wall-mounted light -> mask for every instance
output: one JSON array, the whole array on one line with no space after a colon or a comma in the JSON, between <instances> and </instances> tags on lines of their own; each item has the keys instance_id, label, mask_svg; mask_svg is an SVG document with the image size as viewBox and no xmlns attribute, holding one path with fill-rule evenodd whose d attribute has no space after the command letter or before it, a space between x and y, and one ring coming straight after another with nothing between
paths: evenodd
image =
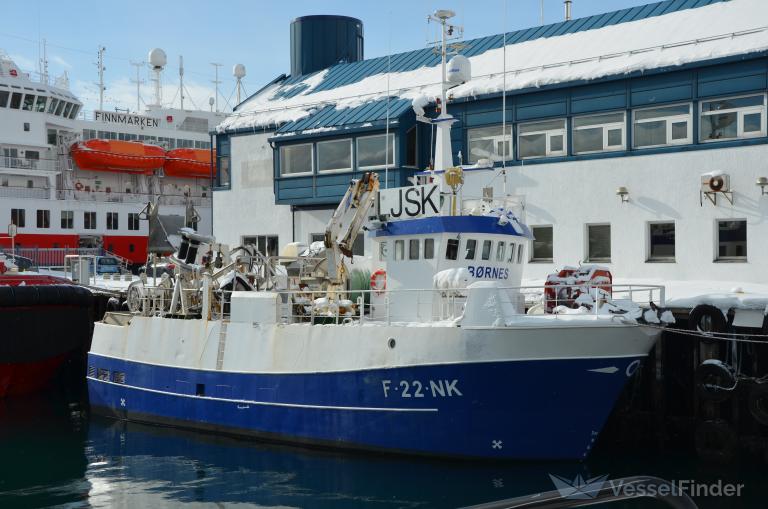
<instances>
[{"instance_id":1,"label":"wall-mounted light","mask_svg":"<svg viewBox=\"0 0 768 509\"><path fill-rule=\"evenodd\" d=\"M623 186L619 187L618 187L616 191L616 195L620 197L620 198L623 204L629 201L629 192L627 188Z\"/></svg>"},{"instance_id":2,"label":"wall-mounted light","mask_svg":"<svg viewBox=\"0 0 768 509\"><path fill-rule=\"evenodd\" d=\"M761 194L764 195L768 194L767 190L766 192L766 188L768 185L768 178L766 177L758 177L756 180L755 185L760 187L761 189Z\"/></svg>"}]
</instances>

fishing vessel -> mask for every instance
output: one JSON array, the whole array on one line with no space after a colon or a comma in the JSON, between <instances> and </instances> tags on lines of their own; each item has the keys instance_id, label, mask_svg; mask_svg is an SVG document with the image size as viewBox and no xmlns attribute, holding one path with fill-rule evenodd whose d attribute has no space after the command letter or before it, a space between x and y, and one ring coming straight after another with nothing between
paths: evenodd
<instances>
[{"instance_id":1,"label":"fishing vessel","mask_svg":"<svg viewBox=\"0 0 768 509\"><path fill-rule=\"evenodd\" d=\"M202 232L210 232L210 183L217 170L208 132L223 118L223 113L184 109L183 98L180 109L164 106L160 94L160 74L167 63L163 50L155 49L148 55L157 86L154 99L142 109L139 101L136 111L84 111L82 102L70 91L66 75L52 80L44 69L38 79L19 68L10 57L0 53L0 114L3 120L0 130L0 225L15 224L15 240L0 239L0 249L13 249L40 264L63 266L64 256L75 252L70 248L98 248L120 258L125 265L142 264L147 260L148 227L140 214L149 201L161 206L163 215L184 217L190 206L196 209L195 227ZM181 98L185 92L181 83Z\"/></svg>"},{"instance_id":2,"label":"fishing vessel","mask_svg":"<svg viewBox=\"0 0 768 509\"><path fill-rule=\"evenodd\" d=\"M451 118L445 107L435 119L437 148L436 168L406 187L381 189L376 171L353 180L326 227L323 241L311 245L289 244L279 256L266 256L247 245L230 248L190 229L183 229L181 248L171 257L175 274L136 282L128 291L129 314L109 313L95 327L87 378L92 409L114 417L297 443L413 454L512 459L583 458L588 454L622 389L635 372L660 333L658 311L641 309L634 300L664 302L661 287L621 287L609 284L600 268L582 268L587 280L556 280L555 299L567 289L562 306L528 312L520 280L531 235L513 197L470 198L462 195L463 169L453 164L450 147ZM366 230L374 244L369 289L356 289L349 283L356 261L351 249L360 232Z\"/></svg>"}]
</instances>

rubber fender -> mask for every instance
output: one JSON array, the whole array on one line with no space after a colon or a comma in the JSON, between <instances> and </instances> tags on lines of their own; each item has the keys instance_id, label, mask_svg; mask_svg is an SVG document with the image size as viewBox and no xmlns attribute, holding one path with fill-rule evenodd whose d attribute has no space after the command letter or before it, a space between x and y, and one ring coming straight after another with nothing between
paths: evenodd
<instances>
[{"instance_id":1,"label":"rubber fender","mask_svg":"<svg viewBox=\"0 0 768 509\"><path fill-rule=\"evenodd\" d=\"M695 372L695 379L696 389L699 395L703 400L715 402L722 402L729 398L736 388L738 381L735 370L730 366L717 359L708 359L701 363L697 368Z\"/></svg>"}]
</instances>

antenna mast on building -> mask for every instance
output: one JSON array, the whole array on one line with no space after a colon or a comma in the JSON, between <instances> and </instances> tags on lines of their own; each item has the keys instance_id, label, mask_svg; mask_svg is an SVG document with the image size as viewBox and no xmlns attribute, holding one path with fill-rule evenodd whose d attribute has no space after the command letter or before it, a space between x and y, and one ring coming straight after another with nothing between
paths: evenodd
<instances>
[{"instance_id":1,"label":"antenna mast on building","mask_svg":"<svg viewBox=\"0 0 768 509\"><path fill-rule=\"evenodd\" d=\"M104 73L105 69L103 61L104 55L106 48L99 45L96 64L98 68L99 78L98 89L99 87L99 109L102 110L103 108L104 92L106 88L104 84Z\"/></svg>"},{"instance_id":2,"label":"antenna mast on building","mask_svg":"<svg viewBox=\"0 0 768 509\"><path fill-rule=\"evenodd\" d=\"M130 65L136 67L136 79L130 81L136 84L136 94L137 104L136 113L139 113L141 110L141 100L140 87L144 82L144 80L140 79L140 70L146 63L142 61L140 62L130 61Z\"/></svg>"},{"instance_id":3,"label":"antenna mast on building","mask_svg":"<svg viewBox=\"0 0 768 509\"><path fill-rule=\"evenodd\" d=\"M215 70L215 79L211 81L215 87L215 112L219 112L218 104L219 90L219 84L222 82L218 78L219 68L224 64L216 63L211 63L210 65L214 66Z\"/></svg>"},{"instance_id":4,"label":"antenna mast on building","mask_svg":"<svg viewBox=\"0 0 768 509\"><path fill-rule=\"evenodd\" d=\"M540 0L540 25L543 25L544 23L544 0Z\"/></svg>"},{"instance_id":5,"label":"antenna mast on building","mask_svg":"<svg viewBox=\"0 0 768 509\"><path fill-rule=\"evenodd\" d=\"M184 90L183 77L184 73L183 60L183 56L179 55L179 84L180 102L180 106L183 111L184 108Z\"/></svg>"},{"instance_id":6,"label":"antenna mast on building","mask_svg":"<svg viewBox=\"0 0 768 509\"><path fill-rule=\"evenodd\" d=\"M246 74L246 67L242 64L236 64L233 68L233 75L236 79L236 104L240 104L241 100L242 79Z\"/></svg>"}]
</instances>

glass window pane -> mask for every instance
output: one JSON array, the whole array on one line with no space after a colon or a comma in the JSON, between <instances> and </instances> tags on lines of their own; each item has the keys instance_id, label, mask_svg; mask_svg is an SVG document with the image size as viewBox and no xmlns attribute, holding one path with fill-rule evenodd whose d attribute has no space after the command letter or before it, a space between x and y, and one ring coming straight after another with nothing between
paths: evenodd
<instances>
[{"instance_id":1,"label":"glass window pane","mask_svg":"<svg viewBox=\"0 0 768 509\"><path fill-rule=\"evenodd\" d=\"M404 258L404 240L396 240L395 243L395 248L394 259L397 260L403 260Z\"/></svg>"},{"instance_id":2,"label":"glass window pane","mask_svg":"<svg viewBox=\"0 0 768 509\"><path fill-rule=\"evenodd\" d=\"M610 261L611 255L611 242L610 225L588 225L588 261Z\"/></svg>"},{"instance_id":3,"label":"glass window pane","mask_svg":"<svg viewBox=\"0 0 768 509\"><path fill-rule=\"evenodd\" d=\"M623 146L623 134L622 136L623 130L621 129L608 129L608 146L610 147Z\"/></svg>"},{"instance_id":4,"label":"glass window pane","mask_svg":"<svg viewBox=\"0 0 768 509\"><path fill-rule=\"evenodd\" d=\"M490 258L492 245L492 241L488 240L484 240L486 241L483 241L482 252L482 260L489 260Z\"/></svg>"},{"instance_id":5,"label":"glass window pane","mask_svg":"<svg viewBox=\"0 0 768 509\"><path fill-rule=\"evenodd\" d=\"M379 243L379 261L383 261L387 259L388 251L388 243L387 241L383 241Z\"/></svg>"},{"instance_id":6,"label":"glass window pane","mask_svg":"<svg viewBox=\"0 0 768 509\"><path fill-rule=\"evenodd\" d=\"M764 99L762 95L757 95L755 96L725 99L703 102L702 105L702 112L707 112L755 106L762 106L764 103Z\"/></svg>"},{"instance_id":7,"label":"glass window pane","mask_svg":"<svg viewBox=\"0 0 768 509\"><path fill-rule=\"evenodd\" d=\"M517 255L517 262L518 264L522 263L525 245L524 244L520 244L519 246L518 244Z\"/></svg>"},{"instance_id":8,"label":"glass window pane","mask_svg":"<svg viewBox=\"0 0 768 509\"><path fill-rule=\"evenodd\" d=\"M503 241L499 241L497 245L496 258L497 261L504 261L506 243Z\"/></svg>"},{"instance_id":9,"label":"glass window pane","mask_svg":"<svg viewBox=\"0 0 768 509\"><path fill-rule=\"evenodd\" d=\"M635 139L635 146L640 147L658 145L663 145L667 143L666 134L666 120L659 120L661 121L656 121L637 123L635 125L634 135Z\"/></svg>"},{"instance_id":10,"label":"glass window pane","mask_svg":"<svg viewBox=\"0 0 768 509\"><path fill-rule=\"evenodd\" d=\"M466 241L465 252L465 259L469 260L473 260L475 257L477 240L473 239L469 239Z\"/></svg>"},{"instance_id":11,"label":"glass window pane","mask_svg":"<svg viewBox=\"0 0 768 509\"><path fill-rule=\"evenodd\" d=\"M746 258L747 254L747 224L745 220L727 220L725 221L718 221L718 258Z\"/></svg>"},{"instance_id":12,"label":"glass window pane","mask_svg":"<svg viewBox=\"0 0 768 509\"><path fill-rule=\"evenodd\" d=\"M22 109L26 111L32 111L35 99L35 96L30 94L26 94L24 97Z\"/></svg>"},{"instance_id":13,"label":"glass window pane","mask_svg":"<svg viewBox=\"0 0 768 509\"><path fill-rule=\"evenodd\" d=\"M603 130L602 126L597 128L577 129L573 131L573 149L575 153L598 151L603 150Z\"/></svg>"},{"instance_id":14,"label":"glass window pane","mask_svg":"<svg viewBox=\"0 0 768 509\"><path fill-rule=\"evenodd\" d=\"M345 139L317 143L318 159L318 171L326 171L347 169L351 169L351 145L350 140Z\"/></svg>"},{"instance_id":15,"label":"glass window pane","mask_svg":"<svg viewBox=\"0 0 768 509\"><path fill-rule=\"evenodd\" d=\"M683 140L688 138L688 122L673 122L672 125L672 140Z\"/></svg>"},{"instance_id":16,"label":"glass window pane","mask_svg":"<svg viewBox=\"0 0 768 509\"><path fill-rule=\"evenodd\" d=\"M738 136L737 126L738 112L707 115L702 115L701 120L701 138L704 140L712 140L734 138Z\"/></svg>"},{"instance_id":17,"label":"glass window pane","mask_svg":"<svg viewBox=\"0 0 768 509\"><path fill-rule=\"evenodd\" d=\"M55 114L56 116L60 116L63 110L67 103L65 101L61 100L60 100L56 109Z\"/></svg>"},{"instance_id":18,"label":"glass window pane","mask_svg":"<svg viewBox=\"0 0 768 509\"><path fill-rule=\"evenodd\" d=\"M546 155L546 136L545 132L540 134L520 136L519 139L519 154L521 158L529 157L544 156Z\"/></svg>"},{"instance_id":19,"label":"glass window pane","mask_svg":"<svg viewBox=\"0 0 768 509\"><path fill-rule=\"evenodd\" d=\"M10 104L10 108L15 109L19 109L21 105L22 98L22 94L20 93L16 92L12 93Z\"/></svg>"},{"instance_id":20,"label":"glass window pane","mask_svg":"<svg viewBox=\"0 0 768 509\"><path fill-rule=\"evenodd\" d=\"M459 243L459 239L448 239L446 247L446 260L456 260L458 255Z\"/></svg>"},{"instance_id":21,"label":"glass window pane","mask_svg":"<svg viewBox=\"0 0 768 509\"><path fill-rule=\"evenodd\" d=\"M301 145L285 146L280 148L280 162L281 174L286 175L301 173L310 173L312 170L312 146L308 144Z\"/></svg>"},{"instance_id":22,"label":"glass window pane","mask_svg":"<svg viewBox=\"0 0 768 509\"><path fill-rule=\"evenodd\" d=\"M38 96L36 100L35 109L36 112L43 112L45 111L46 101L47 98L44 96Z\"/></svg>"},{"instance_id":23,"label":"glass window pane","mask_svg":"<svg viewBox=\"0 0 768 509\"><path fill-rule=\"evenodd\" d=\"M515 258L515 243L511 242L509 244L509 256L508 261L509 263L513 263Z\"/></svg>"},{"instance_id":24,"label":"glass window pane","mask_svg":"<svg viewBox=\"0 0 768 509\"><path fill-rule=\"evenodd\" d=\"M389 164L390 166L394 164L394 134L389 134L389 155L387 159L387 138L385 134L380 135L357 138L357 167L363 167L384 166Z\"/></svg>"},{"instance_id":25,"label":"glass window pane","mask_svg":"<svg viewBox=\"0 0 768 509\"><path fill-rule=\"evenodd\" d=\"M619 112L617 113L613 113L596 115L592 115L584 117L575 117L573 120L573 126L578 128L587 126L600 125L615 123L620 123L624 122L624 112Z\"/></svg>"},{"instance_id":26,"label":"glass window pane","mask_svg":"<svg viewBox=\"0 0 768 509\"><path fill-rule=\"evenodd\" d=\"M653 108L638 110L635 113L635 119L639 120L660 118L681 115L688 115L690 112L690 104L684 104L682 105L671 106L665 107Z\"/></svg>"},{"instance_id":27,"label":"glass window pane","mask_svg":"<svg viewBox=\"0 0 768 509\"><path fill-rule=\"evenodd\" d=\"M675 227L674 223L658 223L649 225L650 239L650 259L674 259L675 255Z\"/></svg>"},{"instance_id":28,"label":"glass window pane","mask_svg":"<svg viewBox=\"0 0 768 509\"><path fill-rule=\"evenodd\" d=\"M513 159L511 142L512 124L507 124L507 136L503 135L503 125L473 128L468 129L468 144L469 148L468 161L471 165L481 159L489 159L493 162L502 161L506 155L506 160Z\"/></svg>"},{"instance_id":29,"label":"glass window pane","mask_svg":"<svg viewBox=\"0 0 768 509\"><path fill-rule=\"evenodd\" d=\"M561 130L565 128L565 119L556 119L554 120L550 120L538 122L533 122L521 124L519 127L520 133L526 133L556 130Z\"/></svg>"},{"instance_id":30,"label":"glass window pane","mask_svg":"<svg viewBox=\"0 0 768 509\"><path fill-rule=\"evenodd\" d=\"M549 226L545 226L543 227L533 227L532 232L534 237L533 244L533 260L553 260L553 227Z\"/></svg>"},{"instance_id":31,"label":"glass window pane","mask_svg":"<svg viewBox=\"0 0 768 509\"><path fill-rule=\"evenodd\" d=\"M424 259L433 259L434 257L434 239L428 238L430 239L425 239L424 244Z\"/></svg>"},{"instance_id":32,"label":"glass window pane","mask_svg":"<svg viewBox=\"0 0 768 509\"><path fill-rule=\"evenodd\" d=\"M550 137L550 152L559 152L563 151L563 135L555 135Z\"/></svg>"},{"instance_id":33,"label":"glass window pane","mask_svg":"<svg viewBox=\"0 0 768 509\"><path fill-rule=\"evenodd\" d=\"M761 132L762 122L762 113L751 113L749 114L745 114L743 118L743 131L746 133L757 132Z\"/></svg>"},{"instance_id":34,"label":"glass window pane","mask_svg":"<svg viewBox=\"0 0 768 509\"><path fill-rule=\"evenodd\" d=\"M409 239L409 260L418 260L420 256L420 239Z\"/></svg>"},{"instance_id":35,"label":"glass window pane","mask_svg":"<svg viewBox=\"0 0 768 509\"><path fill-rule=\"evenodd\" d=\"M5 107L6 107L10 94L8 91L4 91L0 90L0 108Z\"/></svg>"}]
</instances>

